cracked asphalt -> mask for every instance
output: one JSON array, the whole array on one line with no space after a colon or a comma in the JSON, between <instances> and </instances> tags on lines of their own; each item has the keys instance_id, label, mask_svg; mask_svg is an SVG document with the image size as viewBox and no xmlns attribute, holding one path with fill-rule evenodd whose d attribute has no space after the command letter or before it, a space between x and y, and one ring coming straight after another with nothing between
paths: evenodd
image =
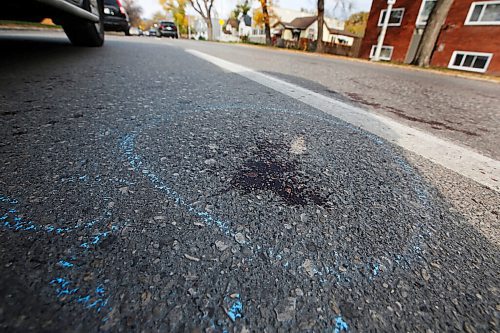
<instances>
[{"instance_id":1,"label":"cracked asphalt","mask_svg":"<svg viewBox=\"0 0 500 333\"><path fill-rule=\"evenodd\" d=\"M0 331L9 332L394 332L497 332L500 318L499 275L498 213L499 195L419 159L373 135L286 96L218 68L163 40L110 38L102 49L74 48L61 34L38 33L0 36L0 138ZM451 192L464 183L480 207ZM481 215L480 224L471 217Z\"/></svg>"}]
</instances>

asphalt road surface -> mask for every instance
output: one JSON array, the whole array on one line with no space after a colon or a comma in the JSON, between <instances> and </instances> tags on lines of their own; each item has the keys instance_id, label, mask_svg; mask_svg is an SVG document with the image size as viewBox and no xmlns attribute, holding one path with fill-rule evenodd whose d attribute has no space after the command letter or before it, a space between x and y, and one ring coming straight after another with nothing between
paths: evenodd
<instances>
[{"instance_id":1,"label":"asphalt road surface","mask_svg":"<svg viewBox=\"0 0 500 333\"><path fill-rule=\"evenodd\" d=\"M215 44L132 38L109 38L103 49L72 48L62 34L15 34L0 36L0 157L0 330L7 332L272 332L279 331L330 332L442 332L446 331L497 332L500 319L498 217L499 194L471 182L407 152L368 132L234 73L229 73L185 51L186 46L218 49ZM476 226L468 214L473 210L490 228ZM472 192L452 193L456 183Z\"/></svg>"}]
</instances>

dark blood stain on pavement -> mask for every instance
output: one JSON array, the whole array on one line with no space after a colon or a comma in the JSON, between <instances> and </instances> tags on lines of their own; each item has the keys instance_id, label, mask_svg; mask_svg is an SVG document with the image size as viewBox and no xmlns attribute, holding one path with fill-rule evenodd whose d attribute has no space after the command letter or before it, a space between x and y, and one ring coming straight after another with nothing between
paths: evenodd
<instances>
[{"instance_id":1,"label":"dark blood stain on pavement","mask_svg":"<svg viewBox=\"0 0 500 333\"><path fill-rule=\"evenodd\" d=\"M267 143L257 145L258 151L256 155L246 161L243 167L233 178L232 183L233 187L242 189L245 194L257 191L270 191L281 197L286 204L292 206L314 204L322 206L326 204L326 199L299 180L300 177L296 174L297 168L297 162L290 157L288 153L284 154L286 158L281 157L275 152L279 150L286 152L286 146Z\"/></svg>"},{"instance_id":2,"label":"dark blood stain on pavement","mask_svg":"<svg viewBox=\"0 0 500 333\"><path fill-rule=\"evenodd\" d=\"M347 95L353 100L362 104L366 105L371 106L377 109L383 109L404 119L415 122L424 123L429 125L433 128L439 130L445 129L458 132L463 133L470 136L481 136L474 132L463 129L457 128L439 121L431 120L427 120L419 118L412 116L406 115L405 112L390 106L383 106L378 103L368 101L356 93L348 93Z\"/></svg>"}]
</instances>

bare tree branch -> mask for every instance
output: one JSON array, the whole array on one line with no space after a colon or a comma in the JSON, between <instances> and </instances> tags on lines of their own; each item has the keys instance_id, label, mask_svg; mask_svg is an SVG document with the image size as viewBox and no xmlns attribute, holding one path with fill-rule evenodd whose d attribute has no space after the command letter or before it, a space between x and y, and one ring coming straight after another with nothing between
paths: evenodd
<instances>
[{"instance_id":1,"label":"bare tree branch","mask_svg":"<svg viewBox=\"0 0 500 333\"><path fill-rule=\"evenodd\" d=\"M212 32L213 30L211 13L214 0L201 0L202 2L201 4L199 0L188 0L190 4L196 12L200 14L201 16L205 21L207 25L208 35L208 40L212 40L213 36ZM203 3L203 8L202 6Z\"/></svg>"}]
</instances>

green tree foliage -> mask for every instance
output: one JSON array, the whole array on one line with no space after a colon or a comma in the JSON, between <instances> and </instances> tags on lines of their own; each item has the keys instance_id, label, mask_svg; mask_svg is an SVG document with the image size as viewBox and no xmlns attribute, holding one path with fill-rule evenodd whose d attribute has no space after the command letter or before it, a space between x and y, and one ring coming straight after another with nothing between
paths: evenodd
<instances>
[{"instance_id":1,"label":"green tree foliage","mask_svg":"<svg viewBox=\"0 0 500 333\"><path fill-rule=\"evenodd\" d=\"M360 36L363 36L366 28L369 14L368 12L359 12L351 15L345 22L345 30Z\"/></svg>"},{"instance_id":2,"label":"green tree foliage","mask_svg":"<svg viewBox=\"0 0 500 333\"><path fill-rule=\"evenodd\" d=\"M238 19L240 15L240 14L247 15L250 10L251 10L251 6L249 5L248 0L247 0L243 2L239 2L233 10L231 11L230 18L233 18Z\"/></svg>"}]
</instances>

